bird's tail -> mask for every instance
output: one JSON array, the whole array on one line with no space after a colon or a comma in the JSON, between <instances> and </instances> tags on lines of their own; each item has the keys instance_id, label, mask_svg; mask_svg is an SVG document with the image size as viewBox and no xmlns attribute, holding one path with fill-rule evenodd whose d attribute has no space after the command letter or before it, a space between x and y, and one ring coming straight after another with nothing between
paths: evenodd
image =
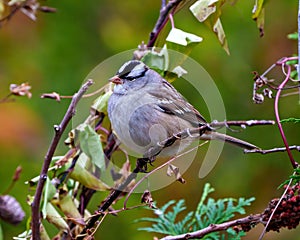
<instances>
[{"instance_id":1,"label":"bird's tail","mask_svg":"<svg viewBox=\"0 0 300 240\"><path fill-rule=\"evenodd\" d=\"M216 132L209 132L202 135L201 134L201 139L204 140L217 140L224 141L226 142L242 148L245 149L250 150L255 149L259 149L258 147L250 143L234 137L224 134Z\"/></svg>"}]
</instances>

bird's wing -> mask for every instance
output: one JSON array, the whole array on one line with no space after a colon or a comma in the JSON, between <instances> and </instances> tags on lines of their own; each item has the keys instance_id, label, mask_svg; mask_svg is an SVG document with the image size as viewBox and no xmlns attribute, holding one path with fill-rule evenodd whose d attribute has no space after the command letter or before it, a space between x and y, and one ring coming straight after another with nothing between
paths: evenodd
<instances>
[{"instance_id":1,"label":"bird's wing","mask_svg":"<svg viewBox=\"0 0 300 240\"><path fill-rule=\"evenodd\" d=\"M159 110L167 114L170 114L175 115L191 123L193 126L198 127L204 125L208 124L207 123L205 119L191 104L186 101L183 97L171 84L166 81L163 81L164 87L168 88L167 89L165 93L163 92L159 92L159 93L154 89L150 90L149 93L150 94L155 97L158 101L157 106Z\"/></svg>"}]
</instances>

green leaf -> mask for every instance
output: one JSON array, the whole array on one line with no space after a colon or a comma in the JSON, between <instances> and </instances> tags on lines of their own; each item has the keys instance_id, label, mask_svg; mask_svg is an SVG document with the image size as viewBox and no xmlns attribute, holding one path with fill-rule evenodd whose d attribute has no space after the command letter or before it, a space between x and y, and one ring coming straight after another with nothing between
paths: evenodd
<instances>
[{"instance_id":1,"label":"green leaf","mask_svg":"<svg viewBox=\"0 0 300 240\"><path fill-rule=\"evenodd\" d=\"M296 32L292 33L291 33L287 35L287 38L293 40L298 40L298 33Z\"/></svg>"},{"instance_id":2,"label":"green leaf","mask_svg":"<svg viewBox=\"0 0 300 240\"><path fill-rule=\"evenodd\" d=\"M200 200L197 207L196 212L200 212L205 200L207 199L207 197L210 193L215 191L215 189L211 187L209 183L206 183L204 186L203 192Z\"/></svg>"},{"instance_id":3,"label":"green leaf","mask_svg":"<svg viewBox=\"0 0 300 240\"><path fill-rule=\"evenodd\" d=\"M103 151L102 145L100 140L100 136L93 130L91 126L86 124L82 124L81 126L76 129L79 130L79 135L80 147L81 149L91 160L101 171L105 171L105 157Z\"/></svg>"},{"instance_id":4,"label":"green leaf","mask_svg":"<svg viewBox=\"0 0 300 240\"><path fill-rule=\"evenodd\" d=\"M217 0L204 0L200 1L196 1L190 8L190 10L193 14L198 20L198 21L203 22L213 13L216 12L216 7L215 3L219 1Z\"/></svg>"},{"instance_id":5,"label":"green leaf","mask_svg":"<svg viewBox=\"0 0 300 240\"><path fill-rule=\"evenodd\" d=\"M279 122L284 123L300 123L300 119L296 118L289 118L287 119L283 119Z\"/></svg>"},{"instance_id":6,"label":"green leaf","mask_svg":"<svg viewBox=\"0 0 300 240\"><path fill-rule=\"evenodd\" d=\"M45 228L41 222L40 227L40 239L43 240L51 240Z\"/></svg>"},{"instance_id":7,"label":"green leaf","mask_svg":"<svg viewBox=\"0 0 300 240\"><path fill-rule=\"evenodd\" d=\"M0 226L0 240L3 240L3 233L1 223Z\"/></svg>"},{"instance_id":8,"label":"green leaf","mask_svg":"<svg viewBox=\"0 0 300 240\"><path fill-rule=\"evenodd\" d=\"M43 218L46 218L47 212L46 207L47 209L47 203L52 199L56 192L56 189L51 182L48 176L45 183L45 185L43 198L42 213Z\"/></svg>"},{"instance_id":9,"label":"green leaf","mask_svg":"<svg viewBox=\"0 0 300 240\"><path fill-rule=\"evenodd\" d=\"M198 204L197 211L193 212L194 211L189 212L178 221L177 216L184 213L183 212L186 208L184 200L182 199L176 202L172 200L167 203L159 209L154 210L154 213L158 216L155 218L143 218L136 221L135 222L141 221L152 222L152 227L139 228L139 230L144 230L150 232L154 232L169 235L177 235L199 230L209 226L211 224L216 224L225 222L235 216L235 213L243 214L245 211L244 207L250 205L254 198L245 199L240 197L237 202L237 200L233 198L226 198L215 200L211 198L207 198L209 194L215 190L207 183L204 187L202 196ZM205 236L203 239L214 239L218 240L223 239L238 239L245 234L243 233L236 233L235 231L227 230L228 234L222 233L211 233ZM166 210L172 206L172 210L168 211Z\"/></svg>"},{"instance_id":10,"label":"green leaf","mask_svg":"<svg viewBox=\"0 0 300 240\"><path fill-rule=\"evenodd\" d=\"M97 178L91 173L82 166L80 164L76 164L73 170L70 174L70 178L81 183L83 185L94 190L99 191L109 190L111 188L99 179Z\"/></svg>"},{"instance_id":11,"label":"green leaf","mask_svg":"<svg viewBox=\"0 0 300 240\"><path fill-rule=\"evenodd\" d=\"M84 219L83 219L76 206L71 196L68 192L63 192L59 194L59 199L55 201L53 201L60 209L64 214L69 219L76 224L85 225Z\"/></svg>"},{"instance_id":12,"label":"green leaf","mask_svg":"<svg viewBox=\"0 0 300 240\"><path fill-rule=\"evenodd\" d=\"M168 35L166 39L167 42L165 46L167 46L168 49L173 50L177 52L183 53L180 58L178 54L176 54L173 58L173 51L169 51L170 57L170 61L168 70L170 70L176 68L177 66L181 66L193 49L195 47L202 41L202 38L193 34L185 32L179 29L173 28L172 28ZM175 80L172 77L171 80Z\"/></svg>"},{"instance_id":13,"label":"green leaf","mask_svg":"<svg viewBox=\"0 0 300 240\"><path fill-rule=\"evenodd\" d=\"M60 230L64 230L67 231L69 230L69 226L68 225L64 219L58 212L53 205L49 202L48 201L46 208L46 218L48 222L52 224Z\"/></svg>"},{"instance_id":14,"label":"green leaf","mask_svg":"<svg viewBox=\"0 0 300 240\"><path fill-rule=\"evenodd\" d=\"M169 34L166 39L166 41L180 45L185 46L186 46L192 43L198 43L202 41L202 38L193 34L185 32L181 30L176 28L172 28Z\"/></svg>"},{"instance_id":15,"label":"green leaf","mask_svg":"<svg viewBox=\"0 0 300 240\"><path fill-rule=\"evenodd\" d=\"M165 46L161 49L160 50L153 48L140 60L143 62L152 69L156 71L162 75L169 67L169 56L166 45L163 45Z\"/></svg>"},{"instance_id":16,"label":"green leaf","mask_svg":"<svg viewBox=\"0 0 300 240\"><path fill-rule=\"evenodd\" d=\"M112 91L107 91L107 92L97 98L93 103L91 107L91 111L94 116L95 114L95 112L106 112L107 110L107 106L108 100L110 96L112 93Z\"/></svg>"}]
</instances>

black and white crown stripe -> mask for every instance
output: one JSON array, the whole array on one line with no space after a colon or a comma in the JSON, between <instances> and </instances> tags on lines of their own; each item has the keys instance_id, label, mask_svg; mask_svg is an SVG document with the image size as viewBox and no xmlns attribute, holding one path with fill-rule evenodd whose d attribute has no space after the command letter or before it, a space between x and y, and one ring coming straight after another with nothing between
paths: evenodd
<instances>
[{"instance_id":1,"label":"black and white crown stripe","mask_svg":"<svg viewBox=\"0 0 300 240\"><path fill-rule=\"evenodd\" d=\"M118 70L117 75L121 78L132 80L139 77L143 76L147 70L148 69L146 65L142 62L135 60L131 60L133 61L129 61L122 65L120 69Z\"/></svg>"}]
</instances>

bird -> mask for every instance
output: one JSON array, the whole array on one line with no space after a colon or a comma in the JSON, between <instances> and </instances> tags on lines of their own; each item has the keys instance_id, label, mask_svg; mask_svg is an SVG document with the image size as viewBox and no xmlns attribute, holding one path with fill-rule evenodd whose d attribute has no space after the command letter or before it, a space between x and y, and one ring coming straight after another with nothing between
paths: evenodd
<instances>
[{"instance_id":1,"label":"bird","mask_svg":"<svg viewBox=\"0 0 300 240\"><path fill-rule=\"evenodd\" d=\"M129 150L146 158L167 157L174 156L184 151L195 139L206 140L219 140L224 141L247 150L257 149L258 147L252 144L234 137L224 134L215 131L198 111L164 78L158 73L139 60L131 60L126 62L120 67L115 76L109 79L110 82L114 83L113 92L109 98L107 110L113 132L119 141ZM162 147L160 143L175 136L182 131L188 132L188 137L169 142L169 143ZM189 130L197 128L202 129L198 134L189 134Z\"/></svg>"}]
</instances>

